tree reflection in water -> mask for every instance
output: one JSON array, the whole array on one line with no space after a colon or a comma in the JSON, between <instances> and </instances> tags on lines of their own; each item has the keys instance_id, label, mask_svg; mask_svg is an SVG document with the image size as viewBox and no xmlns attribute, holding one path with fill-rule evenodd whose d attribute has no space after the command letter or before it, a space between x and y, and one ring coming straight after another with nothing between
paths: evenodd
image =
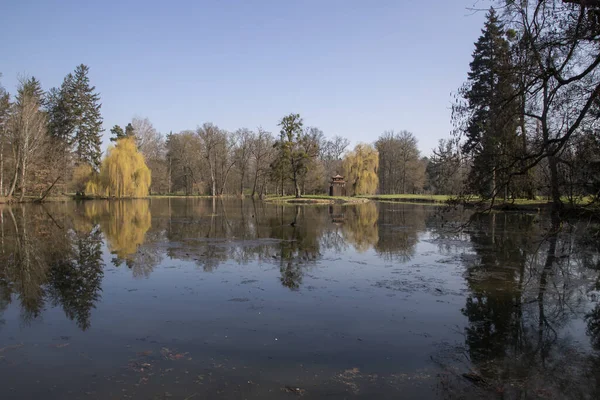
<instances>
[{"instance_id":1,"label":"tree reflection in water","mask_svg":"<svg viewBox=\"0 0 600 400\"><path fill-rule=\"evenodd\" d=\"M580 240L588 235L589 226L582 222L570 224L550 217L518 214L496 213L476 217L468 229L475 256L464 255L465 276L469 291L462 311L469 321L465 331L465 350L469 360L469 373L465 375L473 384L466 384L467 380L462 380L457 383L463 390L456 393L457 387L451 387L447 392L455 394L449 397L477 397L488 398L492 393L506 399L535 398L568 398L573 399L600 398L600 382L598 353L582 351L580 338L574 337L571 330L573 322L587 320L587 333L596 345L599 329L597 305L590 313L590 292L596 288L588 282L599 282L598 251Z\"/></svg>"},{"instance_id":2,"label":"tree reflection in water","mask_svg":"<svg viewBox=\"0 0 600 400\"><path fill-rule=\"evenodd\" d=\"M91 310L100 297L103 268L101 257L101 237L98 227L92 226L89 231L75 231L72 222L66 214L51 216L44 207L22 207L0 209L2 225L0 280L0 289L3 305L17 300L20 306L22 318L26 323L40 316L45 304L60 305L69 319L74 320L82 330L89 328Z\"/></svg>"},{"instance_id":3,"label":"tree reflection in water","mask_svg":"<svg viewBox=\"0 0 600 400\"><path fill-rule=\"evenodd\" d=\"M112 264L118 267L125 263L133 272L134 277L147 277L163 258L153 250L153 245L143 247L147 233L151 226L152 216L149 207L149 200L137 199L136 200L89 202L83 203L85 220L82 224L98 224L106 239L108 248L113 255Z\"/></svg>"},{"instance_id":4,"label":"tree reflection in water","mask_svg":"<svg viewBox=\"0 0 600 400\"><path fill-rule=\"evenodd\" d=\"M375 251L386 260L404 263L410 261L414 256L415 247L419 240L419 234L426 230L425 221L426 212L424 208L411 206L406 204L396 204L380 203L379 208L378 227L378 240L375 246Z\"/></svg>"},{"instance_id":5,"label":"tree reflection in water","mask_svg":"<svg viewBox=\"0 0 600 400\"><path fill-rule=\"evenodd\" d=\"M93 309L101 300L104 272L103 249L109 249L117 264L127 264L134 277L148 277L165 258L192 262L204 271L214 271L224 263L236 266L271 264L278 269L278 283L293 291L301 290L307 273L317 266L327 267L327 260L340 259L340 253L353 249L395 262L404 262L415 256L417 244L424 234L440 245L439 253L453 254L464 275L465 293L462 310L465 320L463 349L469 360L464 369L477 375L487 385L473 384L461 377L462 387L468 395L480 391L483 398L489 397L491 391L507 398L535 397L547 392L568 398L592 398L600 394L597 376L600 369L600 307L597 302L600 278L599 241L590 239L587 223L559 223L546 216L502 213L478 216L463 233L446 230L444 221L427 208L399 204L369 203L357 206L319 206L277 205L249 200L161 199L37 206L7 207L0 209L1 234L0 253L0 330L3 312L12 304L18 305L23 321L28 322L40 317L47 306L56 306L83 331L91 326ZM574 336L572 326L582 325L587 336ZM585 350L587 337L595 350ZM453 220L460 218L447 213L443 218Z\"/></svg>"},{"instance_id":6,"label":"tree reflection in water","mask_svg":"<svg viewBox=\"0 0 600 400\"><path fill-rule=\"evenodd\" d=\"M422 210L416 212L397 205L380 205L370 203L353 206L308 207L270 204L251 200L195 199L96 201L39 206L4 207L1 214L2 242L0 277L0 312L13 301L19 301L23 320L28 321L39 317L46 304L61 307L69 319L74 320L81 329L89 329L92 310L100 299L104 264L102 258L103 242L113 256L112 262L116 267L126 265L135 277L148 277L165 256L173 260L192 261L207 272L214 271L221 263L232 262L241 265L249 263L271 263L280 267L280 284L293 290L300 288L307 270L314 266L326 253L333 254L344 252L351 246L358 252L373 250L389 259L404 261L412 256L420 231L424 229Z\"/></svg>"}]
</instances>

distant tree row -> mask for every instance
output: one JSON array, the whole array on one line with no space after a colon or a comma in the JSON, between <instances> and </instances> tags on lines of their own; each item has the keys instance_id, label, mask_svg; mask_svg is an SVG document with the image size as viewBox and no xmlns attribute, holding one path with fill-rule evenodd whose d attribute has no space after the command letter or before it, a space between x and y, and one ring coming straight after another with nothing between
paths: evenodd
<instances>
[{"instance_id":1,"label":"distant tree row","mask_svg":"<svg viewBox=\"0 0 600 400\"><path fill-rule=\"evenodd\" d=\"M255 130L244 128L229 132L211 123L205 123L196 129L163 135L156 130L148 118L134 118L123 126L115 125L110 130L112 144L103 160L101 149L102 119L100 97L88 80L88 66L80 65L64 79L61 87L44 92L39 81L33 77L22 79L13 98L0 86L0 196L13 197L18 192L21 199L28 193L33 196L45 196L52 189L53 193L75 193L115 197L137 197L165 193L221 195L228 194L258 196L269 194L284 195L322 194L328 192L330 178L338 173L347 177L347 195L383 193L418 193L449 190L437 177L434 185L428 167L436 161L421 157L414 134L404 131L397 133L388 130L373 144L360 144L352 151L348 151L349 140L339 136L327 139L320 129L305 125L300 114L289 114L279 121L280 133L275 135L259 127Z\"/></svg>"}]
</instances>

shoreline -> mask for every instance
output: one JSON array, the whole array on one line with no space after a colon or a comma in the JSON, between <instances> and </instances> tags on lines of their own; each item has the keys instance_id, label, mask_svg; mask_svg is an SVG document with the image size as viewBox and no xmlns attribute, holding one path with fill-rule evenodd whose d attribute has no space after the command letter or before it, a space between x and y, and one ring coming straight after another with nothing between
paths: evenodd
<instances>
[{"instance_id":1,"label":"shoreline","mask_svg":"<svg viewBox=\"0 0 600 400\"><path fill-rule=\"evenodd\" d=\"M362 204L370 202L370 199L357 197L357 198L350 197L322 196L317 195L313 196L310 195L297 198L293 196L279 197L268 197L262 200L269 203L299 204L317 205L319 204L324 205L339 204L343 205L348 204Z\"/></svg>"},{"instance_id":2,"label":"shoreline","mask_svg":"<svg viewBox=\"0 0 600 400\"><path fill-rule=\"evenodd\" d=\"M319 195L309 195L298 198L294 196L269 196L261 199L257 197L234 195L220 195L216 196L206 195L152 195L143 197L121 198L65 195L49 196L41 201L39 197L27 196L21 201L16 197L9 198L0 196L0 205L25 204L36 204L76 201L102 200L106 201L125 200L145 200L174 198L187 199L245 199L263 201L267 203L282 204L313 205L333 205L363 204L373 201L387 203L442 206L447 205L453 205L475 210L518 212L539 212L543 210L552 210L553 202L546 200L520 200L503 202L498 200L491 208L489 202L481 202L477 200L457 201L454 197L443 195L379 195L350 197ZM599 208L583 205L572 205L564 202L561 213L570 216L596 216Z\"/></svg>"}]
</instances>

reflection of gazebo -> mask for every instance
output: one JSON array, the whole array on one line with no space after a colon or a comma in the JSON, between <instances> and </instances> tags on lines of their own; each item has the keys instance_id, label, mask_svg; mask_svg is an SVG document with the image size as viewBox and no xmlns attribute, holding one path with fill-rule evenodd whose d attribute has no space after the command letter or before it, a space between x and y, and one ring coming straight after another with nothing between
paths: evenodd
<instances>
[{"instance_id":1,"label":"reflection of gazebo","mask_svg":"<svg viewBox=\"0 0 600 400\"><path fill-rule=\"evenodd\" d=\"M339 174L331 178L329 191L329 195L332 196L345 196L346 194L345 184L344 177Z\"/></svg>"},{"instance_id":2,"label":"reflection of gazebo","mask_svg":"<svg viewBox=\"0 0 600 400\"><path fill-rule=\"evenodd\" d=\"M329 213L332 223L337 224L335 225L340 225L344 224L345 220L343 209L341 206L335 206L331 205L330 207L329 205Z\"/></svg>"}]
</instances>

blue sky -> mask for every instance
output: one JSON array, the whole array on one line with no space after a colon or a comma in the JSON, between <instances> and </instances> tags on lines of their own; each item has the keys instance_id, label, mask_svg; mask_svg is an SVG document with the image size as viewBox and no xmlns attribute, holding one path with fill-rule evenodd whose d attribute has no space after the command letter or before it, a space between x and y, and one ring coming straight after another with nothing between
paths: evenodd
<instances>
[{"instance_id":1,"label":"blue sky","mask_svg":"<svg viewBox=\"0 0 600 400\"><path fill-rule=\"evenodd\" d=\"M385 130L411 130L419 140L419 147L427 155L440 139L449 136L451 95L465 81L474 42L480 33L485 13L472 13L467 9L475 3L480 7L489 5L477 0L383 1L326 0L120 1L56 1L6 0L0 7L0 23L3 33L0 43L0 69L3 87L13 93L19 75L32 75L40 79L45 89L60 85L65 75L81 63L89 65L91 80L101 94L106 146L109 128L115 124L125 125L134 116L148 117L160 132L186 130L209 121L229 130L261 127L276 133L278 119L291 112L301 113L306 125L319 127L327 136L342 135L354 142L373 142Z\"/></svg>"}]
</instances>

